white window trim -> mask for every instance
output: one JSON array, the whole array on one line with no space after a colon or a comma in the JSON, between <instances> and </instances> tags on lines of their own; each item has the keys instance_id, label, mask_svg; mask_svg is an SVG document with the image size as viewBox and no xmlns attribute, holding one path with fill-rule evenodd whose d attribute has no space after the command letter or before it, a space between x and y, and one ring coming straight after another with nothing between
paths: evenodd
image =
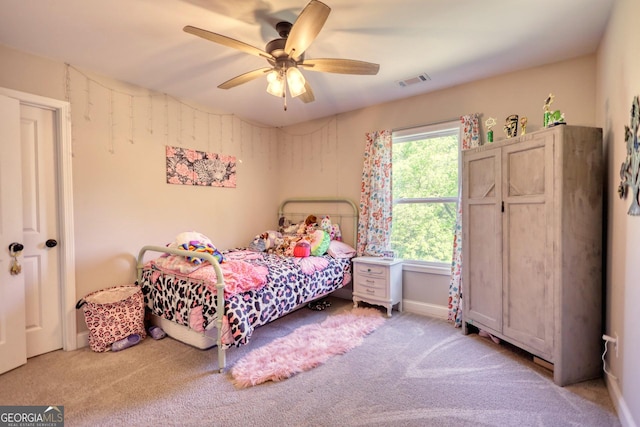
<instances>
[{"instance_id":1,"label":"white window trim","mask_svg":"<svg viewBox=\"0 0 640 427\"><path fill-rule=\"evenodd\" d=\"M446 276L451 276L451 268L450 264L430 262L426 262L415 260L408 260L403 263L403 271L407 271L428 274Z\"/></svg>"}]
</instances>

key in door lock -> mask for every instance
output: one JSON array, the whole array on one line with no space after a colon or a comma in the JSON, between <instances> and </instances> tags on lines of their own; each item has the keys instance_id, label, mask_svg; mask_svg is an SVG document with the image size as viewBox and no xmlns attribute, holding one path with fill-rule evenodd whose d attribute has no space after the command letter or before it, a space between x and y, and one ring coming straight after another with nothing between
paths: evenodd
<instances>
[{"instance_id":1,"label":"key in door lock","mask_svg":"<svg viewBox=\"0 0 640 427\"><path fill-rule=\"evenodd\" d=\"M9 246L10 255L13 259L10 266L10 275L17 275L21 273L21 266L17 258L18 254L25 248L22 244L16 242L12 242Z\"/></svg>"}]
</instances>

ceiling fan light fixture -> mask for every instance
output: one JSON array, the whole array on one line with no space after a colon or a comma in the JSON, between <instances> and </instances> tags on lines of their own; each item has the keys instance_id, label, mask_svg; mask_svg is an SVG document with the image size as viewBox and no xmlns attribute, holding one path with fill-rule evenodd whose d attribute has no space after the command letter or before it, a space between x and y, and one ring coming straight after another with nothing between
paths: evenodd
<instances>
[{"instance_id":1,"label":"ceiling fan light fixture","mask_svg":"<svg viewBox=\"0 0 640 427\"><path fill-rule=\"evenodd\" d=\"M284 78L282 74L276 70L273 70L267 74L268 85L267 88L267 92L272 95L279 97L283 97L285 89L285 83Z\"/></svg>"},{"instance_id":2,"label":"ceiling fan light fixture","mask_svg":"<svg viewBox=\"0 0 640 427\"><path fill-rule=\"evenodd\" d=\"M274 69L269 72L268 72L266 76L268 83L270 83L276 80L280 77L279 75L280 73L275 69Z\"/></svg>"},{"instance_id":3,"label":"ceiling fan light fixture","mask_svg":"<svg viewBox=\"0 0 640 427\"><path fill-rule=\"evenodd\" d=\"M303 75L296 67L291 67L286 70L287 83L290 93L292 97L296 97L306 92L305 85L306 82Z\"/></svg>"}]
</instances>

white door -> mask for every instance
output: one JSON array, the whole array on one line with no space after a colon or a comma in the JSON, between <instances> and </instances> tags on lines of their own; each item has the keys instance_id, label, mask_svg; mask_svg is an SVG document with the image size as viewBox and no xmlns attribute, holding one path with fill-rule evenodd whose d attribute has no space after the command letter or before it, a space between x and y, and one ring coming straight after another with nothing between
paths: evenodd
<instances>
[{"instance_id":1,"label":"white door","mask_svg":"<svg viewBox=\"0 0 640 427\"><path fill-rule=\"evenodd\" d=\"M59 264L57 189L55 151L56 145L54 127L54 114L52 110L25 105L21 105L22 184L23 238L24 249L22 267L25 283L26 324L27 342L27 358L62 348L61 301L61 293Z\"/></svg>"},{"instance_id":2,"label":"white door","mask_svg":"<svg viewBox=\"0 0 640 427\"><path fill-rule=\"evenodd\" d=\"M0 116L2 160L0 164L0 193L2 200L0 207L2 246L6 247L0 267L2 267L2 304L0 334L0 373L25 363L27 358L62 348L60 265L57 242L59 225L57 203L54 112L48 109L22 105L16 100L0 97L4 109ZM25 246L18 259L23 269L19 275L10 275L9 270L12 261L7 246L12 242L18 242ZM17 284L9 288L4 282Z\"/></svg>"},{"instance_id":3,"label":"white door","mask_svg":"<svg viewBox=\"0 0 640 427\"><path fill-rule=\"evenodd\" d=\"M22 199L20 133L20 103L16 100L0 96L0 258L0 374L26 363L26 335L25 331L24 274L10 275L11 261L9 246L12 242L21 243L23 231L22 220Z\"/></svg>"}]
</instances>

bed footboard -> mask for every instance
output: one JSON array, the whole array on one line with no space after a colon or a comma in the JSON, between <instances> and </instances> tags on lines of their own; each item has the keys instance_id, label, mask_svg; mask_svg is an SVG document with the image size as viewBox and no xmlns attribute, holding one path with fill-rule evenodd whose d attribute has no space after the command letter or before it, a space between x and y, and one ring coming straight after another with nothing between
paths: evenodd
<instances>
[{"instance_id":1,"label":"bed footboard","mask_svg":"<svg viewBox=\"0 0 640 427\"><path fill-rule=\"evenodd\" d=\"M183 256L196 257L209 262L215 269L217 279L216 284L216 291L218 296L223 296L217 298L217 305L216 309L217 315L216 325L217 331L217 337L216 341L218 349L218 372L223 373L226 367L226 354L222 344L223 322L223 316L225 316L225 306L224 291L225 287L223 274L217 259L208 253L198 252L160 246L155 246L149 245L141 248L138 255L137 262L137 283L140 285L144 266L144 257L147 252L155 252Z\"/></svg>"}]
</instances>

